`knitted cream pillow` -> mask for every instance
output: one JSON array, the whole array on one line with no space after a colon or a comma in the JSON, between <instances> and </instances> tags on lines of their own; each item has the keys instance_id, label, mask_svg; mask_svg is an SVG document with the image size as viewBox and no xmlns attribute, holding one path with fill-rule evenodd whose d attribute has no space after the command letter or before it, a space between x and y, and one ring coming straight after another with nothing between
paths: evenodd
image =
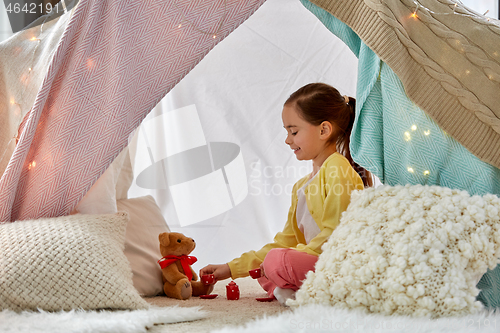
<instances>
[{"instance_id":1,"label":"knitted cream pillow","mask_svg":"<svg viewBox=\"0 0 500 333\"><path fill-rule=\"evenodd\" d=\"M342 216L340 224L323 247L314 272L310 272L296 296L296 301L288 301L293 306L314 303L329 304L344 308L355 308L388 315L392 314L435 317L467 314L475 312L483 306L475 298L479 292L476 285L482 274L495 267L500 256L500 199L494 195L476 196L470 197L467 192L435 186L384 186L353 192L350 204Z\"/></svg>"},{"instance_id":2,"label":"knitted cream pillow","mask_svg":"<svg viewBox=\"0 0 500 333\"><path fill-rule=\"evenodd\" d=\"M123 309L143 309L149 306L139 295L132 285L132 273L123 251L126 226L128 221L128 215L123 212L109 215L72 215L63 217L21 221L0 225L0 309L10 309L16 311L31 309L41 309L49 311L68 310L78 308L87 310L104 308Z\"/></svg>"}]
</instances>

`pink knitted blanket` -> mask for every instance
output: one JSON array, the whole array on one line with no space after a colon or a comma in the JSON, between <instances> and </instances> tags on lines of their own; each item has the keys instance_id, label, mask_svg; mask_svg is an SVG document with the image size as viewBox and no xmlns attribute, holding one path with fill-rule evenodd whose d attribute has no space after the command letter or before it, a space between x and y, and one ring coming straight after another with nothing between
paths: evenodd
<instances>
[{"instance_id":1,"label":"pink knitted blanket","mask_svg":"<svg viewBox=\"0 0 500 333\"><path fill-rule=\"evenodd\" d=\"M81 0L78 5L60 41L34 104L24 121L23 130L12 157L0 181L0 221L4 222L34 218L67 215L71 211L118 154L127 144L128 137L148 113L212 48L252 14L266 0L157 0L153 1L137 0L117 1Z\"/></svg>"}]
</instances>

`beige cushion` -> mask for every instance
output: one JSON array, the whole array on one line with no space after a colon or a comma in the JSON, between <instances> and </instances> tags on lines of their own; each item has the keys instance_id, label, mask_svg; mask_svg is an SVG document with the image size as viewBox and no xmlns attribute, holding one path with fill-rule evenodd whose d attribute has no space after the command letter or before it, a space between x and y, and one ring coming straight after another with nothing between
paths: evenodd
<instances>
[{"instance_id":1,"label":"beige cushion","mask_svg":"<svg viewBox=\"0 0 500 333\"><path fill-rule=\"evenodd\" d=\"M479 290L475 287L480 277L487 269L496 267L500 253L500 199L494 195L470 196L466 192L435 186L384 186L353 192L350 205L342 215L341 222L324 246L313 273L309 272L305 281L296 295L296 301L289 301L290 305L316 303L332 305L343 308L353 308L390 315L430 316L434 317L472 314L483 307L476 299Z\"/></svg>"},{"instance_id":2,"label":"beige cushion","mask_svg":"<svg viewBox=\"0 0 500 333\"><path fill-rule=\"evenodd\" d=\"M160 233L169 231L167 224L161 213L160 209L152 196L146 196L132 199L117 200L117 206L119 211L127 211L130 217L130 221L127 226L125 246L125 254L129 260L133 275L133 283L138 292L142 295L147 296L153 296L163 293L163 286L161 270L157 262L161 257L158 236Z\"/></svg>"},{"instance_id":3,"label":"beige cushion","mask_svg":"<svg viewBox=\"0 0 500 333\"><path fill-rule=\"evenodd\" d=\"M118 309L143 309L149 306L139 295L132 285L132 274L127 259L123 253L125 231L128 220L126 212L106 215L72 215L63 217L21 221L0 225L0 309L10 309L16 311L28 309L34 310L41 309L50 311L67 310L78 308L87 310L107 308Z\"/></svg>"}]
</instances>

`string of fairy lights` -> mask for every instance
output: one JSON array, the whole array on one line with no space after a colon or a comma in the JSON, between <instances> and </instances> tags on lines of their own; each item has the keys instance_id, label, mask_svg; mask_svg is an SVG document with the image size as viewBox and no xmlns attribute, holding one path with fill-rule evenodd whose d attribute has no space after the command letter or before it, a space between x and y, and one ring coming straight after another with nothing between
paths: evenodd
<instances>
[{"instance_id":1,"label":"string of fairy lights","mask_svg":"<svg viewBox=\"0 0 500 333\"><path fill-rule=\"evenodd\" d=\"M466 17L475 18L473 19L482 18L488 22L492 22L490 18L485 16L489 13L489 10L485 12L482 16L474 14L469 13L464 11L460 12L458 10L460 5L463 7L465 7L461 0L456 0L452 6L453 11L445 13L436 12L430 9L423 5L417 0L413 0L415 7L411 15L410 16L415 19L419 19L418 11L424 11L431 14L436 15L458 15ZM409 131L404 131L403 137L406 142L411 142L412 138L412 135L416 132L418 128L416 124L413 124ZM411 174L417 174L417 170L412 166L407 166L406 170ZM421 171L422 175L426 177L430 175L430 170L425 170ZM428 137L431 133L430 129L422 131L424 136ZM467 69L466 72L468 74L471 72ZM488 78L492 79L491 74Z\"/></svg>"},{"instance_id":2,"label":"string of fairy lights","mask_svg":"<svg viewBox=\"0 0 500 333\"><path fill-rule=\"evenodd\" d=\"M19 102L23 101L24 93L27 89L22 89L22 93L20 95L17 100L12 96L10 99L10 103L12 106L16 105L19 109L14 112L14 114L17 118L16 124L15 131L11 138L8 142L0 157L0 162L2 162L6 156L7 152L9 151L9 147L13 142L13 141L17 142L19 138L19 126L21 125L23 117L23 106ZM27 66L26 71L21 77L21 82L25 85L27 85L31 77L35 71L34 68L36 52L42 40L43 28L49 16L46 16L42 23L40 24L40 28L38 32L38 36L31 35L28 40L36 44L31 53L31 63ZM28 164L28 170L36 166L36 162L32 160L32 162Z\"/></svg>"},{"instance_id":3,"label":"string of fairy lights","mask_svg":"<svg viewBox=\"0 0 500 333\"><path fill-rule=\"evenodd\" d=\"M188 18L174 0L172 3L181 17L181 19L177 27L179 29L185 26L189 26L196 31L204 35L208 35L215 39L219 36L228 13L227 6L227 0L224 0L223 7L223 15L212 32L198 27L195 23ZM10 104L18 107L14 114L17 118L15 129L15 132L7 143L0 157L0 162L3 162L6 157L10 158L7 154L10 146L13 142L17 143L19 139L19 128L22 122L23 116L23 105L21 105L24 95L25 88L21 94L17 97L17 101L14 97L10 97ZM36 52L42 40L43 28L46 21L49 17L47 14L41 25L37 36L29 36L28 40L37 43L33 49L30 63L26 68L26 72L21 77L21 83L28 84L30 77L36 72L34 67ZM89 69L93 68L95 65L95 61L88 58L87 65ZM31 161L27 167L30 170L36 166L36 161ZM63 0L61 2L64 12L67 13L66 5Z\"/></svg>"},{"instance_id":4,"label":"string of fairy lights","mask_svg":"<svg viewBox=\"0 0 500 333\"><path fill-rule=\"evenodd\" d=\"M453 5L452 7L453 11L448 13L436 12L430 9L423 5L417 0L413 0L414 6L415 4L415 8L411 16L411 17L416 18L418 18L418 11L421 10L425 10L425 11L434 15L458 15L467 17L476 18L481 17L481 16L464 12L458 12L459 5L461 5L462 7L466 7L465 6L460 0L456 0ZM492 20L488 17L485 16L489 13L489 9L482 16L486 21L490 21Z\"/></svg>"},{"instance_id":5,"label":"string of fairy lights","mask_svg":"<svg viewBox=\"0 0 500 333\"><path fill-rule=\"evenodd\" d=\"M220 32L227 15L227 0L224 0L224 11L222 17L217 25L216 30L214 31L207 31L197 27L194 23L186 17L183 12L179 7L175 1L172 2L178 13L181 15L182 19L178 26L178 28L182 28L184 22L188 23L194 30L200 33L212 36L213 39L216 39Z\"/></svg>"},{"instance_id":6,"label":"string of fairy lights","mask_svg":"<svg viewBox=\"0 0 500 333\"><path fill-rule=\"evenodd\" d=\"M418 126L415 124L413 124L410 129L409 131L405 131L404 134L404 140L409 143L412 139L412 134L418 130ZM407 171L412 174L416 174L416 170L411 166L407 166ZM428 129L421 132L425 135L423 136L429 137L431 133L430 129ZM422 171L423 176L429 176L431 171L426 169Z\"/></svg>"},{"instance_id":7,"label":"string of fairy lights","mask_svg":"<svg viewBox=\"0 0 500 333\"><path fill-rule=\"evenodd\" d=\"M50 17L50 13L51 13L54 7L52 7L51 3L48 3L46 9L49 13L45 15L44 19L40 25L37 36L33 35L27 39L32 42L36 42L36 44L32 51L31 56L31 62L26 69L26 71L21 77L21 81L25 86L30 82L30 77L35 71L34 65L35 63L35 58L37 50L41 43L44 25ZM22 89L22 93L18 96L18 101L12 96L10 99L10 105L15 105L19 108L15 112L15 116L18 118L16 122L15 131L11 138L7 143L5 148L2 153L0 157L0 162L4 161L6 154L9 150L9 147L14 140L17 143L19 139L19 128L22 122L23 116L23 107L19 102L23 101L24 93L27 89ZM62 0L60 3L65 14L67 11L67 7L65 1L66 0ZM36 166L36 162L33 161L28 164L28 170Z\"/></svg>"}]
</instances>

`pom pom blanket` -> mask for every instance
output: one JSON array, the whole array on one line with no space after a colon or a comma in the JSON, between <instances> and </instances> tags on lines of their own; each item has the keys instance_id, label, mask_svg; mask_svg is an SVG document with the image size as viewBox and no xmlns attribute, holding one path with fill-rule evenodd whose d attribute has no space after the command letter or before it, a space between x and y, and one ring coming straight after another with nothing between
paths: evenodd
<instances>
[{"instance_id":1,"label":"pom pom blanket","mask_svg":"<svg viewBox=\"0 0 500 333\"><path fill-rule=\"evenodd\" d=\"M342 216L340 225L335 229L328 241L324 244L314 272L309 272L306 279L296 295L296 301L287 301L292 305L320 304L390 315L430 316L434 317L463 315L476 313L483 306L476 299L478 292L476 285L481 275L485 273L487 268L494 268L500 256L500 200L496 195L471 196L466 192L437 186L408 185L404 186L382 186L353 192L350 205Z\"/></svg>"}]
</instances>

